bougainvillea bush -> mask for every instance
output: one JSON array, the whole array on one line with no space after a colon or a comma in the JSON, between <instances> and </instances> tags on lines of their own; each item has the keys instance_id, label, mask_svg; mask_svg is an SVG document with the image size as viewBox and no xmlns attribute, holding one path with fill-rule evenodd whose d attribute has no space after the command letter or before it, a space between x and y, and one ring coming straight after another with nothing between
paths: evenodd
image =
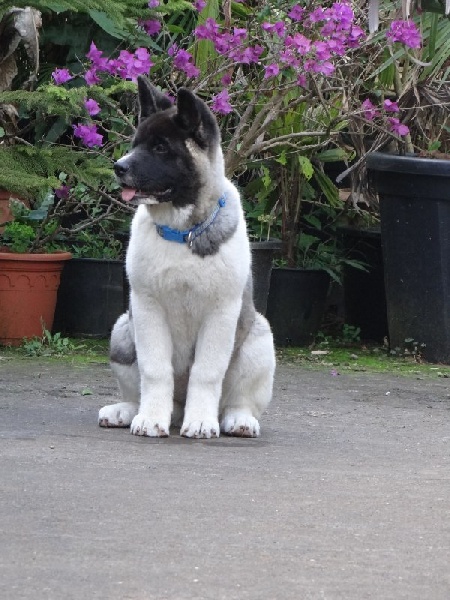
<instances>
[{"instance_id":1,"label":"bougainvillea bush","mask_svg":"<svg viewBox=\"0 0 450 600\"><path fill-rule=\"evenodd\" d=\"M138 23L154 42L153 48L125 49L110 57L92 41L81 70L76 75L68 69L59 69L52 73L54 85L70 89L78 81L85 91L84 108L89 113L72 124L74 144L105 150L123 136L129 135L132 125L128 116L122 130L117 119L111 124L111 106L100 101L102 95L127 81L134 82L139 74L146 74L173 99L179 85L187 85L207 102L220 120L228 174L249 182L244 173L253 168L249 189L254 188L255 174L259 187L254 194L266 202L262 210L281 214L281 235L284 241L284 253L290 265L297 261L302 202L318 197L313 186L320 187L327 202L337 205L339 201L338 190L323 172L323 162L345 158L352 152L342 148L341 135L348 123L351 112L367 116L367 106L362 102L354 108L349 105L356 58L365 42L366 35L349 2L328 2L321 6L279 1L230 5L230 12L211 15L210 7L200 0L192 6L192 17L184 31L169 26L162 7L154 0L149 3L149 18ZM395 136L403 134L393 103L386 112L384 126ZM279 193L282 182L289 184Z\"/></svg>"},{"instance_id":2,"label":"bougainvillea bush","mask_svg":"<svg viewBox=\"0 0 450 600\"><path fill-rule=\"evenodd\" d=\"M92 39L76 63L57 65L34 91L4 91L0 93L0 103L18 107L25 126L10 133L4 128L2 145L12 175L18 156L25 164L34 151L38 152L31 175L38 175L57 190L63 172L65 191L69 200L79 182L99 190L103 198L119 202L111 176L111 162L125 151L135 127L135 83L138 75L145 74L173 99L180 84L188 86L207 102L219 119L224 145L227 172L244 182L256 178L263 182L256 194L267 197L289 173L293 184L275 208L282 214L282 234L289 238L289 256L292 261L298 236L302 200L318 187L327 203L338 203L337 189L324 173L323 165L328 161L351 158L355 153L355 144L348 144L351 134L359 135L361 124L366 135L382 131L391 138L399 141L408 135L408 127L403 123L395 94L380 92L371 53L373 40L367 38L365 14L355 12L350 1L314 3L276 0L226 3L219 10L216 3L150 0L135 24L137 45L120 35L116 51L110 52ZM378 46L419 44L420 38L415 24L409 21L389 29L389 36ZM30 127L39 134L31 138Z\"/></svg>"}]
</instances>

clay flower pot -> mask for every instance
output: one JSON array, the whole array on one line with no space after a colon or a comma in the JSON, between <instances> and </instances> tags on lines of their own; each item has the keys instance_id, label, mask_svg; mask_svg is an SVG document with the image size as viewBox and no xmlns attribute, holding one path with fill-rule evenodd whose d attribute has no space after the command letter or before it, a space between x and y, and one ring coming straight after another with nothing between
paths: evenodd
<instances>
[{"instance_id":1,"label":"clay flower pot","mask_svg":"<svg viewBox=\"0 0 450 600\"><path fill-rule=\"evenodd\" d=\"M67 252L59 252L47 254L24 254L8 252L0 252L0 344L19 346L23 339L42 335L43 326L48 330L52 328L60 277L65 262L71 258L71 254Z\"/></svg>"}]
</instances>

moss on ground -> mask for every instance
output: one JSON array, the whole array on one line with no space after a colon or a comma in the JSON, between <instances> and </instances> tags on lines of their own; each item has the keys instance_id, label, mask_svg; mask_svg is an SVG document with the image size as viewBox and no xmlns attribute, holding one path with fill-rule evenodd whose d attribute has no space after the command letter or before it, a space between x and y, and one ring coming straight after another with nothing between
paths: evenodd
<instances>
[{"instance_id":1,"label":"moss on ground","mask_svg":"<svg viewBox=\"0 0 450 600\"><path fill-rule=\"evenodd\" d=\"M385 372L408 376L425 377L436 377L450 378L450 366L427 363L422 360L420 356L408 355L399 356L390 354L385 348L357 344L350 346L337 346L329 345L325 348L288 348L278 349L277 354L279 360L284 363L297 364L313 369L326 367L337 374L343 372L350 371Z\"/></svg>"},{"instance_id":2,"label":"moss on ground","mask_svg":"<svg viewBox=\"0 0 450 600\"><path fill-rule=\"evenodd\" d=\"M65 361L75 364L81 364L98 363L107 364L109 360L108 352L109 348L109 339L89 339L65 338L56 334L52 336L46 336L25 341L23 345L19 347L0 347L0 358L21 358L25 360L29 360L38 357L56 361Z\"/></svg>"},{"instance_id":3,"label":"moss on ground","mask_svg":"<svg viewBox=\"0 0 450 600\"><path fill-rule=\"evenodd\" d=\"M408 376L443 378L450 378L450 366L426 363L419 356L409 355L391 355L386 349L375 346L368 346L357 343L350 345L328 341L311 348L279 348L276 353L280 363L298 365L312 369L320 369L327 368L334 374L354 371L385 372ZM0 347L0 358L21 358L29 360L35 357L48 358L48 360L66 361L72 364L83 364L96 363L107 364L109 360L108 353L109 339L86 339L64 338L57 334L29 341L19 348L10 348Z\"/></svg>"}]
</instances>

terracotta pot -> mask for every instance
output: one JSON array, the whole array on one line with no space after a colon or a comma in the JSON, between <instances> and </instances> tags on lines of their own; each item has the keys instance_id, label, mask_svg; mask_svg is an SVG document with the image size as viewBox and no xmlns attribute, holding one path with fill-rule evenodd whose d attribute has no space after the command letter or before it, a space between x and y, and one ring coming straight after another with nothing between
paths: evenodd
<instances>
[{"instance_id":1,"label":"terracotta pot","mask_svg":"<svg viewBox=\"0 0 450 600\"><path fill-rule=\"evenodd\" d=\"M21 202L27 207L29 208L29 202L13 193L2 189L0 189L0 223L5 223L13 220L10 208L10 197ZM3 233L4 227L0 226L0 233Z\"/></svg>"},{"instance_id":2,"label":"terracotta pot","mask_svg":"<svg viewBox=\"0 0 450 600\"><path fill-rule=\"evenodd\" d=\"M59 252L48 254L23 254L7 252L0 252L0 344L19 346L23 339L42 335L43 326L48 330L52 328L60 277L65 261L71 258L71 254L67 252Z\"/></svg>"}]
</instances>

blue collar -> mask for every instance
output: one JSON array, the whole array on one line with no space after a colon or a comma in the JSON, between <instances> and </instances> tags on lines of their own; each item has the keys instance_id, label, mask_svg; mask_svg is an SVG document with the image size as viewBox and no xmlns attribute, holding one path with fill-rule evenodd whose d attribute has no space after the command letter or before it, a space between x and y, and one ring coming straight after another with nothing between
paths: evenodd
<instances>
[{"instance_id":1,"label":"blue collar","mask_svg":"<svg viewBox=\"0 0 450 600\"><path fill-rule=\"evenodd\" d=\"M163 225L156 224L157 233L164 239L168 241L176 242L182 244L186 242L191 249L194 240L206 230L215 220L221 208L225 206L226 202L226 194L223 194L219 199L214 210L208 218L204 222L194 225L191 229L183 230L172 229L171 227Z\"/></svg>"}]
</instances>

